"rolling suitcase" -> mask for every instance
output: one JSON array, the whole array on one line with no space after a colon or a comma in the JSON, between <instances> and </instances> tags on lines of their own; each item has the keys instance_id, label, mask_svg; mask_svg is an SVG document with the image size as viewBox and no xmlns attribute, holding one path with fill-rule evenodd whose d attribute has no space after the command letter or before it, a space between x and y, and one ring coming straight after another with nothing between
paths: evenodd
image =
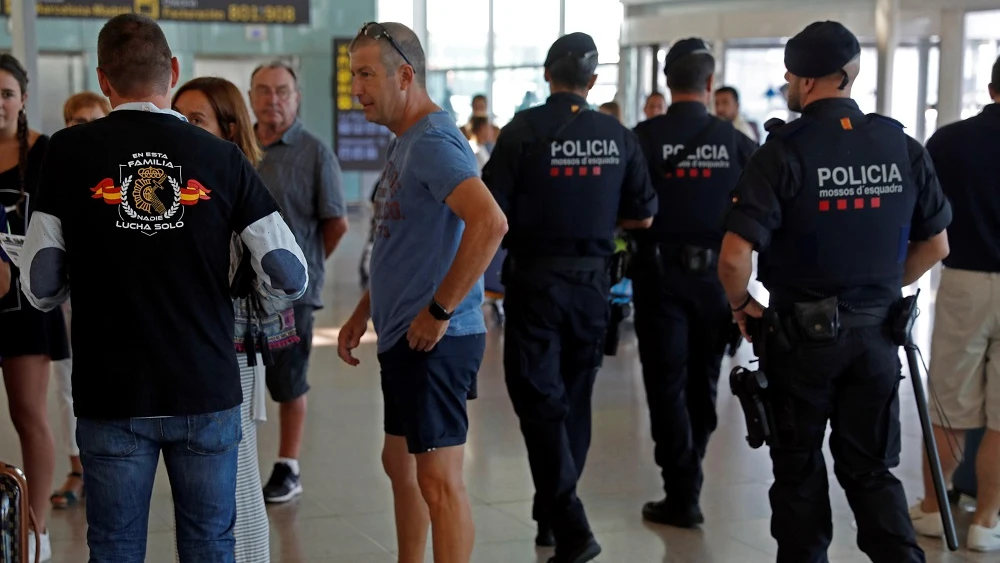
<instances>
[{"instance_id":1,"label":"rolling suitcase","mask_svg":"<svg viewBox=\"0 0 1000 563\"><path fill-rule=\"evenodd\" d=\"M41 553L40 544L40 535L36 532L35 537L35 562L29 562L29 529L35 528L34 515L29 505L27 483L22 471L16 467L0 462L0 563L37 563Z\"/></svg>"}]
</instances>

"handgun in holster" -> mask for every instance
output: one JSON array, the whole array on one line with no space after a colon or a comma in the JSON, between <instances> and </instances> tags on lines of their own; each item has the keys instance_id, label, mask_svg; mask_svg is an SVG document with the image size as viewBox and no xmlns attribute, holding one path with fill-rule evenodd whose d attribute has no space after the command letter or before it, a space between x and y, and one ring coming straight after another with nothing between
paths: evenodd
<instances>
[{"instance_id":1,"label":"handgun in holster","mask_svg":"<svg viewBox=\"0 0 1000 563\"><path fill-rule=\"evenodd\" d=\"M751 448L756 449L767 443L771 448L779 445L776 422L771 399L770 384L765 372L767 364L767 352L770 347L787 345L787 341L778 316L773 310L767 309L760 320L747 316L747 330L753 341L754 351L758 358L758 370L752 371L741 366L734 368L730 374L730 387L732 392L739 400L745 416L747 427L747 441Z\"/></svg>"}]
</instances>

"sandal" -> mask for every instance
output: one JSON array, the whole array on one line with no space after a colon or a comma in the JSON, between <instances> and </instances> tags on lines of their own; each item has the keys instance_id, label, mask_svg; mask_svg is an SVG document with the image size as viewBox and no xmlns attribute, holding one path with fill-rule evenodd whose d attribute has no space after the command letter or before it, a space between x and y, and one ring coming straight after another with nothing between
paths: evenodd
<instances>
[{"instance_id":1,"label":"sandal","mask_svg":"<svg viewBox=\"0 0 1000 563\"><path fill-rule=\"evenodd\" d=\"M63 490L57 491L50 496L50 501L54 509L65 509L73 506L79 503L80 499L85 496L82 479L82 474L77 472L71 472L67 478L75 478L81 480L80 487L80 495L78 496L74 490Z\"/></svg>"}]
</instances>

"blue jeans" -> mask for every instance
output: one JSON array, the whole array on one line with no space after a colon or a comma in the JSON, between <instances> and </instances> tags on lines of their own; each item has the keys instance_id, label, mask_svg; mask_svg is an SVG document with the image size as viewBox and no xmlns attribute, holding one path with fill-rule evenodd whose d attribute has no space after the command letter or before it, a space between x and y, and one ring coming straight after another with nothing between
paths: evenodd
<instances>
[{"instance_id":1,"label":"blue jeans","mask_svg":"<svg viewBox=\"0 0 1000 563\"><path fill-rule=\"evenodd\" d=\"M162 450L171 487L176 523L177 548L181 563L233 563L235 542L233 533L236 515L235 493L239 443L242 436L239 406L229 410L202 415L155 418L138 418L106 421L82 418L78 419L77 438L84 470L90 563L141 563L145 560L149 510L155 475Z\"/></svg>"}]
</instances>

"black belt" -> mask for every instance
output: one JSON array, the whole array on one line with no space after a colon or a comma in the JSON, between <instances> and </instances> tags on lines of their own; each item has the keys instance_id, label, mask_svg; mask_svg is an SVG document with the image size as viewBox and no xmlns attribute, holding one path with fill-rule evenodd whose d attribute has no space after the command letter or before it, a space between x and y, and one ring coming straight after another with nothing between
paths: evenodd
<instances>
[{"instance_id":1,"label":"black belt","mask_svg":"<svg viewBox=\"0 0 1000 563\"><path fill-rule=\"evenodd\" d=\"M671 263L678 263L685 266L693 259L699 259L706 262L709 267L714 268L718 265L719 249L695 244L679 244L675 242L657 241L646 241L638 244L638 254L657 255Z\"/></svg>"},{"instance_id":2,"label":"black belt","mask_svg":"<svg viewBox=\"0 0 1000 563\"><path fill-rule=\"evenodd\" d=\"M839 318L840 327L845 329L871 327L889 324L889 319L891 307L887 306L872 308L861 308L841 309L838 316Z\"/></svg>"},{"instance_id":3,"label":"black belt","mask_svg":"<svg viewBox=\"0 0 1000 563\"><path fill-rule=\"evenodd\" d=\"M609 265L609 257L571 257L537 256L510 256L509 258L512 269L533 268L560 271L605 271Z\"/></svg>"}]
</instances>

